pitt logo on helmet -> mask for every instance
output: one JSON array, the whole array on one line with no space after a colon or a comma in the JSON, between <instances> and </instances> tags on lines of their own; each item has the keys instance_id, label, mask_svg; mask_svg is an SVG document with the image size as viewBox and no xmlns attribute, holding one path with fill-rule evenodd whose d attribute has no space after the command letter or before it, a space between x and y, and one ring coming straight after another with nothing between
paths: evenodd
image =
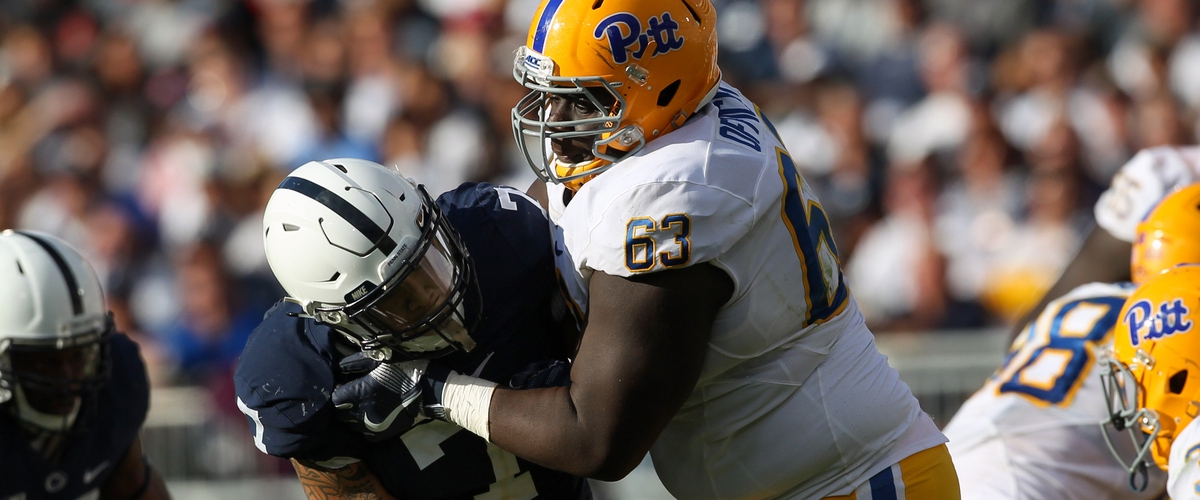
<instances>
[{"instance_id":1,"label":"pitt logo on helmet","mask_svg":"<svg viewBox=\"0 0 1200 500\"><path fill-rule=\"evenodd\" d=\"M651 57L667 53L682 48L685 42L684 37L678 36L676 32L680 27L678 23L672 19L669 12L664 12L659 16L653 16L649 19L647 28L643 31L641 22L635 15L627 12L619 12L606 17L598 23L593 34L598 41L607 38L614 63L625 64L631 54L634 59L640 60L653 41L654 48ZM636 49L630 48L636 45Z\"/></svg>"},{"instance_id":2,"label":"pitt logo on helmet","mask_svg":"<svg viewBox=\"0 0 1200 500\"><path fill-rule=\"evenodd\" d=\"M1155 315L1155 306L1147 299L1142 299L1130 305L1124 319L1125 323L1129 325L1130 339L1132 345L1136 347L1143 340L1153 340L1178 334L1188 333L1194 324L1189 318L1190 310L1179 297L1159 304Z\"/></svg>"}]
</instances>

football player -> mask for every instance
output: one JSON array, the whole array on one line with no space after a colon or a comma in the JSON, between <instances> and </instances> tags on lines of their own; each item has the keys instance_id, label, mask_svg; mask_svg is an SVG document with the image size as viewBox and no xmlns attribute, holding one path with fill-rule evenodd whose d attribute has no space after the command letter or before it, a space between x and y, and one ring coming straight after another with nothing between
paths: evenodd
<instances>
[{"instance_id":1,"label":"football player","mask_svg":"<svg viewBox=\"0 0 1200 500\"><path fill-rule=\"evenodd\" d=\"M438 372L433 361L423 380L444 417L532 462L605 481L624 477L649 452L665 488L678 498L958 498L957 480L943 436L877 349L844 279L826 216L766 117L735 88L723 82L716 61L716 16L710 0L544 0L537 10L525 45L516 53L515 76L530 92L512 111L517 143L546 186L555 237L556 263L586 328L571 369L569 386L519 391L499 388L458 371Z\"/></svg>"},{"instance_id":2,"label":"football player","mask_svg":"<svg viewBox=\"0 0 1200 500\"><path fill-rule=\"evenodd\" d=\"M134 342L114 330L96 274L75 249L58 239L43 233L11 231L0 233L0 335L0 471L0 499L81 499L154 500L170 498L163 481L143 456L139 432L148 412L149 388L145 367Z\"/></svg>"},{"instance_id":3,"label":"football player","mask_svg":"<svg viewBox=\"0 0 1200 500\"><path fill-rule=\"evenodd\" d=\"M423 188L376 163L355 159L335 159L305 164L286 177L270 197L264 216L265 249L271 269L290 297L273 308L248 340L235 374L237 403L248 418L257 448L266 453L292 460L309 499L352 498L590 498L586 481L524 461L451 423L426 420L412 428L417 415L385 400L354 401L358 427L336 421L334 409L343 395L379 384L397 388L402 401L412 402L412 384L396 366L421 366L433 357L448 368L507 385L515 374L550 380L555 365L545 363L550 372L525 370L530 364L567 359L569 343L551 308L558 291L546 216L537 202L515 189L485 184L465 184L433 201ZM342 375L340 368L371 369L369 375L351 384L360 374Z\"/></svg>"},{"instance_id":4,"label":"football player","mask_svg":"<svg viewBox=\"0 0 1200 500\"><path fill-rule=\"evenodd\" d=\"M1200 266L1191 265L1179 267L1151 278L1130 295L1120 314L1111 351L1101 354L1101 380L1111 416L1106 424L1108 432L1117 433L1131 453L1113 449L1116 458L1130 470L1130 482L1137 486L1149 469L1160 469L1168 472L1167 492L1172 500L1200 499L1200 426L1195 420L1200 408L1200 333L1195 312L1200 311Z\"/></svg>"},{"instance_id":5,"label":"football player","mask_svg":"<svg viewBox=\"0 0 1200 500\"><path fill-rule=\"evenodd\" d=\"M1053 301L1019 334L1003 364L976 394L967 401L943 431L948 435L964 498L1048 499L1053 498L1157 498L1162 492L1165 476L1152 468L1136 478L1137 492L1129 492L1127 473L1111 459L1106 439L1126 455L1133 449L1127 441L1113 440L1114 432L1106 432L1094 424L1108 415L1093 350L1111 345L1121 308L1135 286L1179 264L1200 263L1200 184L1192 184L1169 195L1136 227L1129 268L1134 283L1094 283L1083 285Z\"/></svg>"},{"instance_id":6,"label":"football player","mask_svg":"<svg viewBox=\"0 0 1200 500\"><path fill-rule=\"evenodd\" d=\"M1096 224L1086 237L1078 252L1057 281L1034 308L1018 324L1018 329L1013 332L1014 337L1047 306L1050 301L1064 295L1076 287L1091 282L1118 282L1130 280L1126 263L1138 224L1162 198L1175 189L1200 181L1200 147L1183 147L1163 146L1140 151L1122 167L1112 180L1110 187L1101 196L1094 208Z\"/></svg>"}]
</instances>

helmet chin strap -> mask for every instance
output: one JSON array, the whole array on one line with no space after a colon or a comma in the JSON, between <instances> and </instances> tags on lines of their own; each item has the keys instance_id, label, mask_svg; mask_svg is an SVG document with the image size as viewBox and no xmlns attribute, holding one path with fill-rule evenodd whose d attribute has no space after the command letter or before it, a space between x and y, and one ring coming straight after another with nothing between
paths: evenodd
<instances>
[{"instance_id":1,"label":"helmet chin strap","mask_svg":"<svg viewBox=\"0 0 1200 500\"><path fill-rule=\"evenodd\" d=\"M447 347L451 344L432 330L417 337L403 341L400 346L409 354L438 351ZM364 339L370 338L370 334L359 325L348 322L343 324L329 325L357 348L361 350ZM470 338L466 334L466 329L452 316L438 327L444 331L455 334L461 333L461 338ZM393 347L383 347L379 349L363 351L367 356L378 361L385 362L392 358ZM460 338L457 334L451 338Z\"/></svg>"},{"instance_id":2,"label":"helmet chin strap","mask_svg":"<svg viewBox=\"0 0 1200 500\"><path fill-rule=\"evenodd\" d=\"M356 351L361 351L366 355L371 358L381 362L387 361L391 357L392 353L391 348L386 346L373 350L363 350L363 341L371 337L369 333L360 326L351 322L337 324L327 324L344 339L352 344Z\"/></svg>"},{"instance_id":3,"label":"helmet chin strap","mask_svg":"<svg viewBox=\"0 0 1200 500\"><path fill-rule=\"evenodd\" d=\"M15 384L14 399L17 416L21 421L38 429L56 432L61 432L71 429L78 415L82 403L81 398L76 397L73 407L67 415L60 415L41 412L34 408L29 403L20 384Z\"/></svg>"}]
</instances>

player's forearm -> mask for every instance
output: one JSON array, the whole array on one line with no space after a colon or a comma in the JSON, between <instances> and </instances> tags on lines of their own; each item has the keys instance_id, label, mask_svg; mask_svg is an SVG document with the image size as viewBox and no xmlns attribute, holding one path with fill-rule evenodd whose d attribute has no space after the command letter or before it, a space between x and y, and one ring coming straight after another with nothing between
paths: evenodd
<instances>
[{"instance_id":1,"label":"player's forearm","mask_svg":"<svg viewBox=\"0 0 1200 500\"><path fill-rule=\"evenodd\" d=\"M396 500L382 486L366 466L360 462L336 470L323 470L308 466L293 458L292 462L303 490L308 500Z\"/></svg>"},{"instance_id":2,"label":"player's forearm","mask_svg":"<svg viewBox=\"0 0 1200 500\"><path fill-rule=\"evenodd\" d=\"M637 465L695 384L695 378L674 380L667 376L653 376L635 369L619 374L589 374L586 369L576 376L572 386L521 390L497 388L494 383L452 372L443 378L435 376L441 383L440 400L447 420L491 441L507 451L538 464L575 475L605 480L619 480Z\"/></svg>"},{"instance_id":3,"label":"player's forearm","mask_svg":"<svg viewBox=\"0 0 1200 500\"><path fill-rule=\"evenodd\" d=\"M500 389L493 396L490 417L491 440L504 449L538 464L580 476L611 481L624 477L640 462L653 443L665 422L658 425L648 422L636 427L622 422L622 415L638 415L636 411L627 412L594 406L587 401L575 401L568 386L520 391Z\"/></svg>"},{"instance_id":4,"label":"player's forearm","mask_svg":"<svg viewBox=\"0 0 1200 500\"><path fill-rule=\"evenodd\" d=\"M497 389L487 394L487 400L460 405L455 400L447 403L450 420L486 437L505 450L546 467L580 476L616 481L636 467L693 390L699 378L716 314L732 293L732 281L718 268L705 264L625 279L596 272L590 281L591 318L571 369L570 386L520 391ZM465 416L476 420L468 422L454 421ZM459 389L446 388L457 396ZM474 408L488 408L484 413Z\"/></svg>"},{"instance_id":5,"label":"player's forearm","mask_svg":"<svg viewBox=\"0 0 1200 500\"><path fill-rule=\"evenodd\" d=\"M594 321L590 326L571 371L571 384L565 387L519 390L497 388L486 394L461 397L462 391L472 391L478 380L456 374L449 379L442 394L449 420L488 439L507 451L538 464L575 475L610 481L622 478L637 466L697 383L705 352L707 329L681 321L672 326L652 320L641 322L641 329L618 321Z\"/></svg>"},{"instance_id":6,"label":"player's forearm","mask_svg":"<svg viewBox=\"0 0 1200 500\"><path fill-rule=\"evenodd\" d=\"M605 480L620 479L637 466L693 390L700 376L717 310L729 299L733 284L721 270L701 263L687 268L626 279L595 272L591 281L592 315L571 371L571 386L553 391L497 391L492 401L491 439L503 448L542 465L578 475Z\"/></svg>"}]
</instances>

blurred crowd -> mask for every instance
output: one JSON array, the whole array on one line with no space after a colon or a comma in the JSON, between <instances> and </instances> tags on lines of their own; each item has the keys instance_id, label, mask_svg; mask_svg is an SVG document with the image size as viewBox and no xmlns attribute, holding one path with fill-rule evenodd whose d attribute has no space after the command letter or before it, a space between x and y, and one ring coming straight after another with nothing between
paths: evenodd
<instances>
[{"instance_id":1,"label":"blurred crowd","mask_svg":"<svg viewBox=\"0 0 1200 500\"><path fill-rule=\"evenodd\" d=\"M266 266L260 233L262 207L282 176L308 160L346 156L377 160L441 193L464 181L487 180L525 188L534 179L511 140L509 110L525 92L512 78L513 50L522 43L538 0L12 0L0 2L0 227L41 230L61 236L82 250L101 275L119 326L142 344L156 385L201 384L220 392L251 329L282 293ZM1140 148L1195 142L1200 106L1200 31L1196 31L1197 4L1189 0L716 0L723 77L746 92L772 120L833 221L838 249L853 291L876 332L977 327L1009 322L1039 297L1073 255L1092 222L1091 206L1118 167Z\"/></svg>"}]
</instances>

